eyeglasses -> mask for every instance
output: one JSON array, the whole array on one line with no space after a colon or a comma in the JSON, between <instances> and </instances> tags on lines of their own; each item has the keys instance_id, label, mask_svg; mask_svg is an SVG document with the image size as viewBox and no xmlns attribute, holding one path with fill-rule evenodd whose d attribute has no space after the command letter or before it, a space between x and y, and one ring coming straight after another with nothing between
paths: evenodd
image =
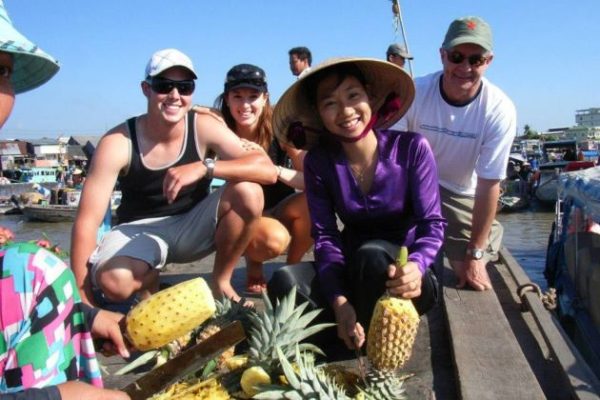
<instances>
[{"instance_id":1,"label":"eyeglasses","mask_svg":"<svg viewBox=\"0 0 600 400\"><path fill-rule=\"evenodd\" d=\"M489 58L481 54L474 54L467 57L463 54L457 51L453 51L451 52L446 52L448 60L454 64L461 64L466 58L470 65L475 67L479 67L483 65L487 62Z\"/></svg>"},{"instance_id":2,"label":"eyeglasses","mask_svg":"<svg viewBox=\"0 0 600 400\"><path fill-rule=\"evenodd\" d=\"M165 78L152 78L151 80L147 80L151 87L153 91L159 94L167 94L171 92L176 87L179 93L179 94L185 96L190 95L194 92L195 88L195 84L194 80L182 80L178 81L172 80Z\"/></svg>"}]
</instances>

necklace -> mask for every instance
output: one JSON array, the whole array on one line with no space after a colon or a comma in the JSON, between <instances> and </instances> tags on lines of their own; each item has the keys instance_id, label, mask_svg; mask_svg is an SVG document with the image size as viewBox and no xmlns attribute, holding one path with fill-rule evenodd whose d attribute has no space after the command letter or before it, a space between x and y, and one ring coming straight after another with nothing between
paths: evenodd
<instances>
[{"instance_id":1,"label":"necklace","mask_svg":"<svg viewBox=\"0 0 600 400\"><path fill-rule=\"evenodd\" d=\"M358 183L360 184L364 183L365 173L368 168L365 168L359 169L351 165L349 165L352 174Z\"/></svg>"}]
</instances>

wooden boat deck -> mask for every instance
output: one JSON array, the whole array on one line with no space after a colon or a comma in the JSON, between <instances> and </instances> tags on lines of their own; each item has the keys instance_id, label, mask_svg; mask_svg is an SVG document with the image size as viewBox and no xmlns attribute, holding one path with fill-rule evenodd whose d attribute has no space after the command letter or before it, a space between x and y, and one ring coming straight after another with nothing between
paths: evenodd
<instances>
[{"instance_id":1,"label":"wooden boat deck","mask_svg":"<svg viewBox=\"0 0 600 400\"><path fill-rule=\"evenodd\" d=\"M501 261L487 265L495 290L483 292L455 288L455 277L447 262L435 265L442 284L443 302L422 319L412 357L400 372L412 376L404 382L409 399L600 399L600 385L576 350L565 340L566 336L551 314L543 308L537 293L529 290L529 279L507 249L501 251ZM212 261L203 261L202 271L167 274L162 279L177 281L200 275L208 277ZM121 377L106 375L107 387L122 388L136 379L142 374L131 374ZM123 361L114 356L100 360L109 372L114 371L123 365ZM234 273L234 288L243 287L246 272L240 266ZM350 359L340 363L352 369L356 369L356 360ZM272 263L267 266L267 275L282 263ZM518 295L518 288L524 285L525 289Z\"/></svg>"}]
</instances>

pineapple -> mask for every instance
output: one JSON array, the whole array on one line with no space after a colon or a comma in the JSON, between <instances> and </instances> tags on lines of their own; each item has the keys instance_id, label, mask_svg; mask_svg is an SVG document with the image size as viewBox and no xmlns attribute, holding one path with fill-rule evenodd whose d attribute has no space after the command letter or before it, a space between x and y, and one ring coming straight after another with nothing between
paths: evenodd
<instances>
[{"instance_id":1,"label":"pineapple","mask_svg":"<svg viewBox=\"0 0 600 400\"><path fill-rule=\"evenodd\" d=\"M206 321L194 335L194 343L199 343L207 339L221 330L225 326L234 321L239 320L247 331L249 327L249 313L255 313L253 308L244 306L245 300L241 299L238 303L228 298L222 298L224 299L215 301L216 310L214 318ZM236 347L232 346L221 354L217 361L218 369L222 368L227 360L234 356Z\"/></svg>"},{"instance_id":2,"label":"pineapple","mask_svg":"<svg viewBox=\"0 0 600 400\"><path fill-rule=\"evenodd\" d=\"M176 383L170 386L162 392L153 396L148 400L164 400L169 399L188 400L227 400L231 398L227 391L217 379L213 378L203 381L194 382L196 381L194 379Z\"/></svg>"},{"instance_id":3,"label":"pineapple","mask_svg":"<svg viewBox=\"0 0 600 400\"><path fill-rule=\"evenodd\" d=\"M224 365L229 371L233 371L241 368L246 366L248 363L248 356L246 355L235 355L225 360Z\"/></svg>"},{"instance_id":4,"label":"pineapple","mask_svg":"<svg viewBox=\"0 0 600 400\"><path fill-rule=\"evenodd\" d=\"M295 286L284 298L273 307L266 293L262 294L265 306L265 310L260 313L249 314L251 325L249 332L249 348L248 353L250 365L257 365L263 367L269 374L273 375L279 366L278 347L283 352L284 356L290 358L294 356L294 349L300 342L311 335L336 324L321 324L310 326L307 326L322 310L314 310L302 315L309 303L306 302L296 308L296 291ZM302 351L310 351L323 354L319 348L309 343L302 343L298 345Z\"/></svg>"},{"instance_id":5,"label":"pineapple","mask_svg":"<svg viewBox=\"0 0 600 400\"><path fill-rule=\"evenodd\" d=\"M404 395L403 380L398 377L392 372L374 370L370 370L366 376L367 386L364 388L359 388L359 393L355 396L354 400L399 400L407 398Z\"/></svg>"},{"instance_id":6,"label":"pineapple","mask_svg":"<svg viewBox=\"0 0 600 400\"><path fill-rule=\"evenodd\" d=\"M126 320L126 332L131 343L138 349L144 351L161 347L184 335L201 324L213 315L216 309L215 302L210 289L204 279L197 278L186 281L163 290L142 301L129 311Z\"/></svg>"},{"instance_id":7,"label":"pineapple","mask_svg":"<svg viewBox=\"0 0 600 400\"><path fill-rule=\"evenodd\" d=\"M412 301L384 294L377 302L372 317L368 333L367 348L367 355L370 362L373 367L380 370L393 370L401 367L410 357L419 324L419 316ZM407 263L408 252L406 247L402 245L396 263L400 267Z\"/></svg>"},{"instance_id":8,"label":"pineapple","mask_svg":"<svg viewBox=\"0 0 600 400\"><path fill-rule=\"evenodd\" d=\"M341 387L340 387L320 368L314 365L314 356L310 353L300 353L299 345L295 347L295 356L297 368L292 366L283 352L279 347L276 350L278 355L278 359L283 369L288 385L271 387L264 391L254 395L253 399L298 399L349 400L349 398Z\"/></svg>"},{"instance_id":9,"label":"pineapple","mask_svg":"<svg viewBox=\"0 0 600 400\"><path fill-rule=\"evenodd\" d=\"M262 367L258 366L254 366L245 370L242 375L240 383L242 388L244 392L247 396L251 397L255 395L259 392L259 385L267 385L271 384L271 379L269 375Z\"/></svg>"}]
</instances>

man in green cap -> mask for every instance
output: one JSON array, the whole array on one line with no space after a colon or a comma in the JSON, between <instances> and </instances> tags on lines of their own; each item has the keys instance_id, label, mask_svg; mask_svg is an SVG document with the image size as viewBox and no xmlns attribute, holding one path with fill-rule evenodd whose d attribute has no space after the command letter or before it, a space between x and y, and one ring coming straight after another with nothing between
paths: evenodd
<instances>
[{"instance_id":1,"label":"man in green cap","mask_svg":"<svg viewBox=\"0 0 600 400\"><path fill-rule=\"evenodd\" d=\"M485 263L496 258L501 244L503 228L495 219L496 208L500 191L500 181L505 178L510 147L517 131L516 111L512 102L503 92L483 76L494 59L492 33L489 24L479 17L469 16L456 19L450 24L440 51L443 70L415 79L416 95L412 107L405 116L394 128L422 133L429 141L437 162L444 217L448 220L445 236L444 250L458 277L458 288L467 284L477 290L492 289Z\"/></svg>"}]
</instances>

